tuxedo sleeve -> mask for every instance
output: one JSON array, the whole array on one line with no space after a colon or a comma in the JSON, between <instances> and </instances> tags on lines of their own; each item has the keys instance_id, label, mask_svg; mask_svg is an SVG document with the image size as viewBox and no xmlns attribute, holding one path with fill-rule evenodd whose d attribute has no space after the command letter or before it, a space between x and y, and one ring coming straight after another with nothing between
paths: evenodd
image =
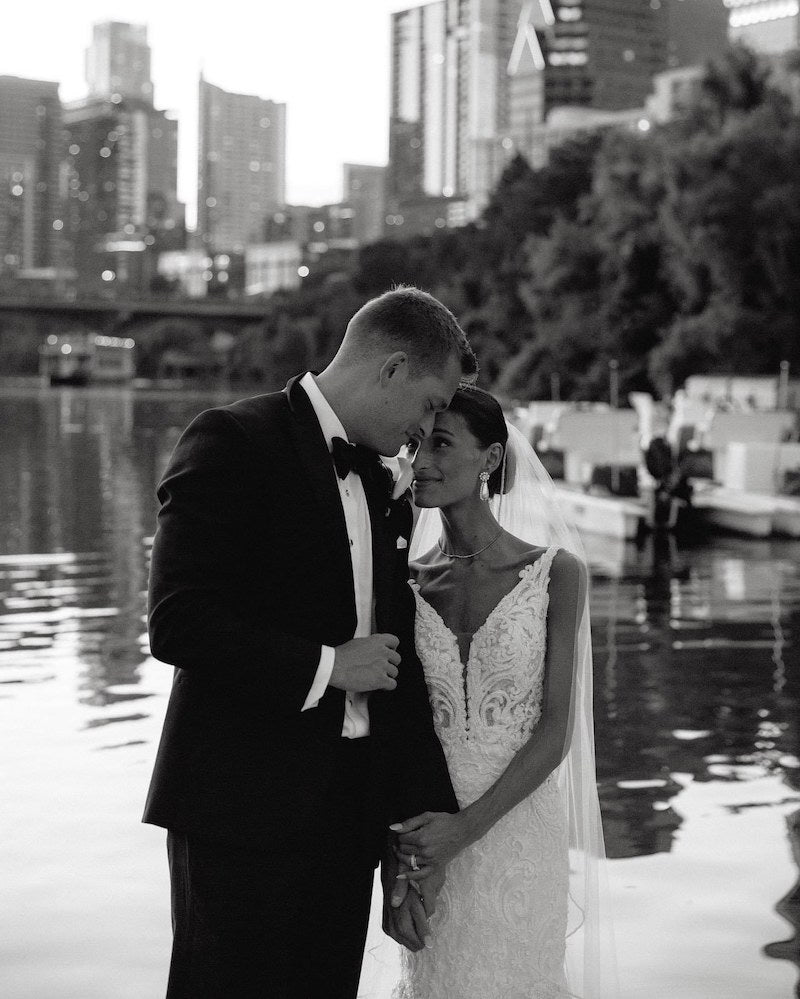
<instances>
[{"instance_id":1,"label":"tuxedo sleeve","mask_svg":"<svg viewBox=\"0 0 800 999\"><path fill-rule=\"evenodd\" d=\"M327 689L332 674L335 661L335 649L329 646L323 645L317 670L310 690L307 695L302 708L302 712L316 707Z\"/></svg>"},{"instance_id":2,"label":"tuxedo sleeve","mask_svg":"<svg viewBox=\"0 0 800 999\"><path fill-rule=\"evenodd\" d=\"M277 711L300 712L311 688L321 659L321 643L273 627L242 606L242 574L251 557L251 526L266 515L267 484L254 468L259 459L242 427L230 412L212 409L196 418L180 439L158 491L161 506L152 554L148 606L148 625L152 655L191 674L211 676L223 683L230 682L254 697L269 699ZM269 574L271 567L264 564L263 571Z\"/></svg>"}]
</instances>

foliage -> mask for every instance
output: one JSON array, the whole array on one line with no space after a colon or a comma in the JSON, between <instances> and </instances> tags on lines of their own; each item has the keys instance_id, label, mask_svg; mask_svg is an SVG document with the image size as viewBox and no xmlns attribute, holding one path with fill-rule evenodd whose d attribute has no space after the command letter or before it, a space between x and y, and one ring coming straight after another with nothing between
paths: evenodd
<instances>
[{"instance_id":1,"label":"foliage","mask_svg":"<svg viewBox=\"0 0 800 999\"><path fill-rule=\"evenodd\" d=\"M322 368L336 350L351 315L369 298L399 283L413 284L435 294L458 316L479 357L482 383L507 398L548 397L557 379L562 398L608 399L610 363L618 364L621 393L635 389L668 394L693 372L776 372L781 359L800 366L800 119L788 96L774 87L769 69L750 52L737 46L722 62L708 67L695 99L672 121L645 131L616 129L574 139L551 151L548 165L535 170L519 155L509 163L480 220L467 226L401 240L389 238L361 248L352 266L319 266L299 290L277 294L265 303L265 317L240 335L229 359L229 375L277 389L296 370ZM783 69L799 93L800 57Z\"/></svg>"}]
</instances>

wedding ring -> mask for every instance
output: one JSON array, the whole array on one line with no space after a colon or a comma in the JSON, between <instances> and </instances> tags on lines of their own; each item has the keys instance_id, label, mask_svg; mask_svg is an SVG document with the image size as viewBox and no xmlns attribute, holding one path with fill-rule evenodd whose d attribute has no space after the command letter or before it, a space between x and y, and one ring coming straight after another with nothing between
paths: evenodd
<instances>
[{"instance_id":1,"label":"wedding ring","mask_svg":"<svg viewBox=\"0 0 800 999\"><path fill-rule=\"evenodd\" d=\"M410 866L411 870L416 872L420 870L417 860L416 854L412 853L410 859Z\"/></svg>"}]
</instances>

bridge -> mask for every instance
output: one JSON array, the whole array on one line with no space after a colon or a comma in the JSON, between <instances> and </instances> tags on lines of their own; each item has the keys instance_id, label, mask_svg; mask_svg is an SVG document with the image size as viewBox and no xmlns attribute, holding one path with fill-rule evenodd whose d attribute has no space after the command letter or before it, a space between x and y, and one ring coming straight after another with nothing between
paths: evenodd
<instances>
[{"instance_id":1,"label":"bridge","mask_svg":"<svg viewBox=\"0 0 800 999\"><path fill-rule=\"evenodd\" d=\"M118 334L140 323L169 318L199 321L200 325L227 328L237 328L263 319L267 310L264 302L209 299L160 300L156 299L137 300L87 299L77 300L46 298L0 297L0 316L13 314L32 319L50 320L47 326L78 323L108 334Z\"/></svg>"}]
</instances>

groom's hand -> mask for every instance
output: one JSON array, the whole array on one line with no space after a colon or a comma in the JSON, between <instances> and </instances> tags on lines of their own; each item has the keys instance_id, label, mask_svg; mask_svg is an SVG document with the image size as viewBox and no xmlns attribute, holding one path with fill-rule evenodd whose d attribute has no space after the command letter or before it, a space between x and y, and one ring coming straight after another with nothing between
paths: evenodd
<instances>
[{"instance_id":1,"label":"groom's hand","mask_svg":"<svg viewBox=\"0 0 800 999\"><path fill-rule=\"evenodd\" d=\"M367 692L377 690L393 690L397 687L396 679L401 658L396 650L400 640L392 634L377 634L366 637L353 639L335 648L335 657L329 685L342 690L354 692Z\"/></svg>"},{"instance_id":2,"label":"groom's hand","mask_svg":"<svg viewBox=\"0 0 800 999\"><path fill-rule=\"evenodd\" d=\"M415 892L411 891L399 908L384 908L383 930L397 942L413 952L418 951L432 943L432 939L422 898L418 896Z\"/></svg>"},{"instance_id":3,"label":"groom's hand","mask_svg":"<svg viewBox=\"0 0 800 999\"><path fill-rule=\"evenodd\" d=\"M383 903L383 931L401 945L412 951L418 951L428 944L431 938L428 923L428 917L434 909L426 909L425 901L420 893L407 883L397 883L396 876L400 867L390 843L381 866L384 898ZM394 890L402 884L403 894L402 901L397 901Z\"/></svg>"}]
</instances>

